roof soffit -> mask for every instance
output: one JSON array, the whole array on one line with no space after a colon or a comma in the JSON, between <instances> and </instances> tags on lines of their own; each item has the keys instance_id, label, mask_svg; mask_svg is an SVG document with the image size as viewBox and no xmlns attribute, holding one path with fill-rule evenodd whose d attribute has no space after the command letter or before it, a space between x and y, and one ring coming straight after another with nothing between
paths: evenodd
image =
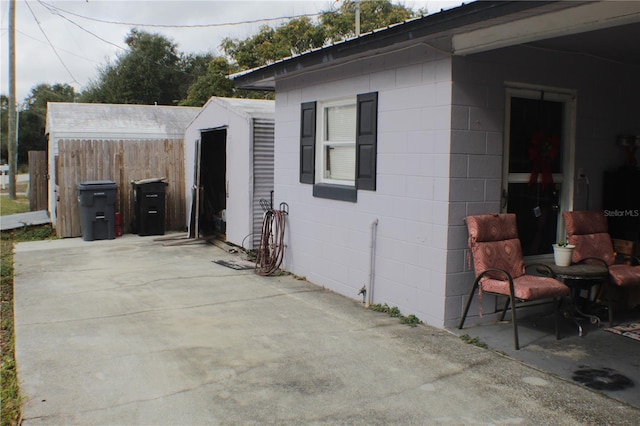
<instances>
[{"instance_id":1,"label":"roof soffit","mask_svg":"<svg viewBox=\"0 0 640 426\"><path fill-rule=\"evenodd\" d=\"M462 33L454 34L452 41L454 54L464 55L486 51L494 49L586 32L640 22L640 2L630 1L578 3L569 9L559 10L516 19L511 19L505 22L495 22L490 26L468 30Z\"/></svg>"}]
</instances>

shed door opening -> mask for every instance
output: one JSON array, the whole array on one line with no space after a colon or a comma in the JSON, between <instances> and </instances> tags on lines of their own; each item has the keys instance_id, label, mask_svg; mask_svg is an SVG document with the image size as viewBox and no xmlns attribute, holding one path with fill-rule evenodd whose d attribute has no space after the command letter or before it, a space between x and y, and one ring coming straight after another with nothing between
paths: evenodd
<instances>
[{"instance_id":1,"label":"shed door opening","mask_svg":"<svg viewBox=\"0 0 640 426\"><path fill-rule=\"evenodd\" d=\"M228 196L227 191L226 168L226 150L227 130L223 128L209 131L202 131L201 136L200 164L199 211L199 236L206 237L215 235L224 237L226 230L226 201Z\"/></svg>"}]
</instances>

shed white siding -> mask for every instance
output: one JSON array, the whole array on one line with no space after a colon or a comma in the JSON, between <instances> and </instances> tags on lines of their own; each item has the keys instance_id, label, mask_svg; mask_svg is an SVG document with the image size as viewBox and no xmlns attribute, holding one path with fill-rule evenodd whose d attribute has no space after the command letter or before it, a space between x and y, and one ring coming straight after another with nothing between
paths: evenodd
<instances>
[{"instance_id":1,"label":"shed white siding","mask_svg":"<svg viewBox=\"0 0 640 426\"><path fill-rule=\"evenodd\" d=\"M200 113L188 126L185 133L186 211L191 213L193 200L194 174L196 161L195 154L195 142L201 139L202 132L217 129L226 129L227 189L226 210L226 241L239 245L244 244L246 248L251 248L255 226L255 214L261 214L260 206L255 204L256 197L263 198L265 193L269 193L269 176L265 176L265 165L261 159L268 161L273 157L273 139L274 101L212 97L203 107ZM191 226L190 221L191 214L187 214L187 227ZM260 167L254 172L254 161ZM257 146L254 145L254 139L257 135ZM255 155L259 156L254 160Z\"/></svg>"},{"instance_id":2,"label":"shed white siding","mask_svg":"<svg viewBox=\"0 0 640 426\"><path fill-rule=\"evenodd\" d=\"M253 164L253 230L254 234L252 239L254 249L259 246L261 229L264 215L264 211L261 207L261 200L271 201L271 196L274 189L274 120L256 119L253 122L253 137L254 141Z\"/></svg>"}]
</instances>

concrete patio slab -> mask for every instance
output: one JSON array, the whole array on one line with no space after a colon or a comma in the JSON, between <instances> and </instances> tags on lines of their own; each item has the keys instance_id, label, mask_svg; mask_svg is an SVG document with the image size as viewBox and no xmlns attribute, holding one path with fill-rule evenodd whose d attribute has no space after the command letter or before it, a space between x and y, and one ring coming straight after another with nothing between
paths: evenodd
<instances>
[{"instance_id":1,"label":"concrete patio slab","mask_svg":"<svg viewBox=\"0 0 640 426\"><path fill-rule=\"evenodd\" d=\"M126 236L117 239L87 242L75 239L19 243L15 251L15 304L16 354L22 393L24 397L23 425L80 424L84 425L219 424L536 424L572 425L595 424L636 425L640 413L639 409L492 351L466 344L453 334L424 325L413 328L399 323L398 319L365 309L363 305L292 276L259 277L250 270L237 270L218 264L213 260L235 261L239 257L207 244L166 246L152 237Z\"/></svg>"}]
</instances>

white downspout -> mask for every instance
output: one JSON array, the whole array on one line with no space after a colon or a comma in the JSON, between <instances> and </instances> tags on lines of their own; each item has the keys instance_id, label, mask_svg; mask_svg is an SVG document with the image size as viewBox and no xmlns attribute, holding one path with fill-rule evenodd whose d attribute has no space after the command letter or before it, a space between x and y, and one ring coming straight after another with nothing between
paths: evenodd
<instances>
[{"instance_id":1,"label":"white downspout","mask_svg":"<svg viewBox=\"0 0 640 426\"><path fill-rule=\"evenodd\" d=\"M376 238L377 232L378 220L377 218L372 221L370 226L371 230L370 253L369 281L367 293L367 300L366 307L372 306L374 289L375 273L375 267L376 245Z\"/></svg>"}]
</instances>

